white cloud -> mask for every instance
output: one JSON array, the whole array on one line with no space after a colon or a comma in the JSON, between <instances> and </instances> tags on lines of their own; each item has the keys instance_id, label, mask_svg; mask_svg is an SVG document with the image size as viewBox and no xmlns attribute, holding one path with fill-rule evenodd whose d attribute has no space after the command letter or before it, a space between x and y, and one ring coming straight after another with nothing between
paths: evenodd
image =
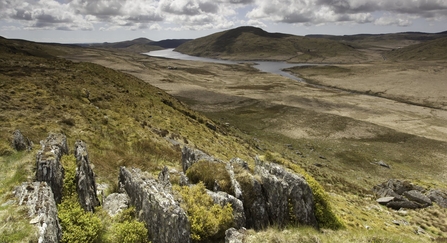
<instances>
[{"instance_id":1,"label":"white cloud","mask_svg":"<svg viewBox=\"0 0 447 243\"><path fill-rule=\"evenodd\" d=\"M372 23L379 25L409 26L416 19L423 19L440 22L447 20L447 0L295 0L63 0L0 0L0 20L13 21L21 23L22 28L42 29L77 30L93 30L95 26L106 26L108 30L121 28L134 30L141 29L161 29L167 26L171 28L195 30L232 28L237 23L244 23L260 27L266 27L266 23L276 23L310 25L316 26L326 24L355 24ZM238 12L242 10L246 11L245 17Z\"/></svg>"}]
</instances>

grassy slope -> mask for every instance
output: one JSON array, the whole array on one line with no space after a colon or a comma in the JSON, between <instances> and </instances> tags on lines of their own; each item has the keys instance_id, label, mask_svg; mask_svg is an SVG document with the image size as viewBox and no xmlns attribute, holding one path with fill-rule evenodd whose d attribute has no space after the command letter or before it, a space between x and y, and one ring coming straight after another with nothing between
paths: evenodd
<instances>
[{"instance_id":1,"label":"grassy slope","mask_svg":"<svg viewBox=\"0 0 447 243\"><path fill-rule=\"evenodd\" d=\"M363 56L351 46L332 40L305 37L276 33L270 33L266 32L261 29L252 27L240 27L235 29L214 34L188 42L175 49L178 51L187 54L196 56L215 57L227 59L246 60L286 60L294 62L332 62L336 57L339 62L348 61L343 58L348 57L356 59L363 60Z\"/></svg>"},{"instance_id":2,"label":"grassy slope","mask_svg":"<svg viewBox=\"0 0 447 243\"><path fill-rule=\"evenodd\" d=\"M300 141L273 134L267 129L249 127L258 125L274 128L274 124L263 124L272 117L280 117L282 109L273 108L268 110L256 111L257 107L251 107L249 112L236 110L234 114L239 114L229 123L245 125L247 133L267 142L259 144L251 137L234 130L242 138L237 138L212 131L205 126L207 118L186 108L180 103L160 90L132 77L94 64L76 63L58 59L30 55L31 50L42 48L43 53L54 50L43 46L36 46L26 42L9 43L2 40L0 83L0 146L7 149L13 130L19 129L35 143L46 137L49 131L61 131L68 136L70 148L78 137L87 142L99 181L115 182L119 165L135 166L149 170L156 171L166 164L179 170L179 150L159 135L168 132L167 136L182 143L186 142L222 159L227 159L238 156L251 162L251 157L264 151L253 151L251 147L258 146L280 152L301 164L329 190L337 211L346 222L349 230L337 232L327 232L323 235L316 232L297 232L296 228L288 232L272 229L258 235L251 231L253 242L260 242L256 239L279 242L288 242L305 233L312 243L319 239L324 242L341 242L345 239L354 239L350 242L368 242L385 239L389 233L396 234L402 239L388 242L403 242L414 237L416 243L429 238L412 234L416 225L421 225L434 235L442 235L442 229L447 223L440 218L435 223L429 215L446 215L445 210L436 208L402 216L392 211L377 207L374 202L364 201L370 185L376 183L375 179L368 178L359 185L354 185L348 178L351 170L357 173L359 168L376 173L384 173L380 168L370 164L378 153L387 161L396 161L396 168L406 168L404 161L410 161L414 165L424 164L428 158L414 157L407 152L426 142L400 135L394 141L395 133L383 137L383 143L375 140L338 142L324 140ZM10 151L1 156L2 161L17 161L10 164L10 171L19 167L28 172L34 161L34 154L17 154ZM330 159L325 165L335 160L334 165L319 169L311 165L320 161L320 154ZM404 219L411 222L410 226L400 227L383 224L394 219ZM309 159L300 159L295 152L284 147L284 143L289 143L303 152ZM9 191L15 183L29 179L23 177L7 181L4 192ZM11 226L11 221L4 221L5 217L15 222L6 211L12 207L4 207L2 221ZM413 144L406 149L393 153L400 145L401 140ZM364 227L365 223L373 227L374 232L365 234ZM333 118L328 126L338 126ZM220 114L210 114L217 120ZM294 111L290 114L299 114L304 111ZM361 153L363 149L369 151L366 155ZM312 122L318 127L325 124ZM384 177L393 176L386 171ZM11 177L2 173L1 178ZM2 202L8 199L5 193ZM382 151L384 144L389 147ZM253 114L263 114L260 118Z\"/></svg>"},{"instance_id":3,"label":"grassy slope","mask_svg":"<svg viewBox=\"0 0 447 243\"><path fill-rule=\"evenodd\" d=\"M403 48L397 49L390 51L387 55L388 58L395 61L421 60L447 60L447 37L445 37L413 45L411 45Z\"/></svg>"}]
</instances>

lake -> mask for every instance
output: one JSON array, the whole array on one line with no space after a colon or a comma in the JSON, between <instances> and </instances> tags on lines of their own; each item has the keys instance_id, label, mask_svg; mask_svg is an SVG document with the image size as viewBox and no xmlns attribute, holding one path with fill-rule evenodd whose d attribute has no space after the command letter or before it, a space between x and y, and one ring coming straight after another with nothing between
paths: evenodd
<instances>
[{"instance_id":1,"label":"lake","mask_svg":"<svg viewBox=\"0 0 447 243\"><path fill-rule=\"evenodd\" d=\"M165 50L152 51L144 54L154 57L162 57L172 59L185 60L206 62L224 64L254 63L253 67L263 72L274 73L297 81L304 82L302 79L287 72L283 71L283 69L289 68L297 66L303 66L314 65L312 64L293 64L284 62L276 61L234 61L217 59L201 57L192 56L184 54L174 51L174 49L163 49Z\"/></svg>"}]
</instances>

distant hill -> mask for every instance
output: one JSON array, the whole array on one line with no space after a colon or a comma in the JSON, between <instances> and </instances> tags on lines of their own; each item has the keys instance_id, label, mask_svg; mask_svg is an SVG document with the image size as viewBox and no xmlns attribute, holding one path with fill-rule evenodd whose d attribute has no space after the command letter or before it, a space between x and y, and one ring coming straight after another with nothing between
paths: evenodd
<instances>
[{"instance_id":1,"label":"distant hill","mask_svg":"<svg viewBox=\"0 0 447 243\"><path fill-rule=\"evenodd\" d=\"M183 44L176 48L176 51L190 55L228 59L241 60L286 60L292 62L344 62L348 60L364 59L363 54L350 45L338 41L320 38L312 38L279 33L269 33L259 28L251 27L240 27L226 31L217 33L190 41Z\"/></svg>"},{"instance_id":2,"label":"distant hill","mask_svg":"<svg viewBox=\"0 0 447 243\"><path fill-rule=\"evenodd\" d=\"M418 44L409 46L402 48L394 49L386 54L388 59L401 61L402 60L447 60L447 37L443 37L438 39L432 40Z\"/></svg>"},{"instance_id":3,"label":"distant hill","mask_svg":"<svg viewBox=\"0 0 447 243\"><path fill-rule=\"evenodd\" d=\"M168 39L166 40L156 41L149 43L150 45L157 46L167 49L172 48L176 48L181 45L187 42L193 40L191 39Z\"/></svg>"}]
</instances>

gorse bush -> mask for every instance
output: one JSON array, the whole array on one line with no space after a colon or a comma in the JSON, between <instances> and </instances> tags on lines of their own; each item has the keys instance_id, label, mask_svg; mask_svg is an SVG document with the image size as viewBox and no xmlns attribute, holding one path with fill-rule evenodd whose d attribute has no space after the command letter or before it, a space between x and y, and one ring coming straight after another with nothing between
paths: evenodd
<instances>
[{"instance_id":1,"label":"gorse bush","mask_svg":"<svg viewBox=\"0 0 447 243\"><path fill-rule=\"evenodd\" d=\"M228 193L233 194L231 188L230 177L225 167L225 164L202 160L195 163L187 170L186 174L192 183L196 183L203 182L206 188L212 191L216 182L220 186L220 190Z\"/></svg>"},{"instance_id":2,"label":"gorse bush","mask_svg":"<svg viewBox=\"0 0 447 243\"><path fill-rule=\"evenodd\" d=\"M182 207L187 213L191 226L191 238L196 241L207 240L207 239L223 237L226 229L232 227L233 223L233 210L230 203L223 207L217 204L214 204L213 199L207 194L203 182L190 187L184 185L182 187L175 185L173 190L178 191L182 199Z\"/></svg>"},{"instance_id":3,"label":"gorse bush","mask_svg":"<svg viewBox=\"0 0 447 243\"><path fill-rule=\"evenodd\" d=\"M143 222L140 222L135 219L136 213L134 207L130 207L119 214L114 218L114 223L111 228L112 232L110 239L106 242L119 243L144 243L148 242L148 232Z\"/></svg>"},{"instance_id":4,"label":"gorse bush","mask_svg":"<svg viewBox=\"0 0 447 243\"><path fill-rule=\"evenodd\" d=\"M79 203L76 191L75 179L76 167L76 160L73 154L68 156L63 156L61 161L65 171L62 202L58 206L58 214L62 228L63 233L61 242L65 243L98 242L101 234L104 228L100 218L95 214L85 211L81 207Z\"/></svg>"}]
</instances>

